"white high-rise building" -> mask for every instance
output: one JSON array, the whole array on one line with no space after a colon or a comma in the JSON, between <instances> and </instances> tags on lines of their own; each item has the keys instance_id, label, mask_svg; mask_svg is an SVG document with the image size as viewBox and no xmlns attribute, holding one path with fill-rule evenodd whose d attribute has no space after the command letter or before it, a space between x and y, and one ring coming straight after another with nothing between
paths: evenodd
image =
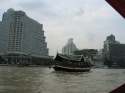
<instances>
[{"instance_id":1,"label":"white high-rise building","mask_svg":"<svg viewBox=\"0 0 125 93\"><path fill-rule=\"evenodd\" d=\"M78 50L75 44L74 43L72 38L70 38L67 43L62 49L62 54L67 55L72 55L74 51Z\"/></svg>"},{"instance_id":2,"label":"white high-rise building","mask_svg":"<svg viewBox=\"0 0 125 93\"><path fill-rule=\"evenodd\" d=\"M20 54L35 56L37 57L46 56L48 55L48 52L47 43L45 42L45 38L44 34L43 25L32 19L28 17L25 13L26 12L20 11L16 11L12 9L8 9L8 11L3 14L3 17L1 22L0 23L0 53L5 55L10 53L13 54L13 53Z\"/></svg>"}]
</instances>

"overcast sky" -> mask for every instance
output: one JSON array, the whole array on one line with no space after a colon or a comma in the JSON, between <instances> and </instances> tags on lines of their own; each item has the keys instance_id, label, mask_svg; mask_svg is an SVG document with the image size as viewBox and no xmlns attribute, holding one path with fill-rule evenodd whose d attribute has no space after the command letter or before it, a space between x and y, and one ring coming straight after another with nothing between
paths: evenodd
<instances>
[{"instance_id":1,"label":"overcast sky","mask_svg":"<svg viewBox=\"0 0 125 93\"><path fill-rule=\"evenodd\" d=\"M8 9L10 8L14 8L16 10L21 10L25 11L28 16L36 20L40 23L44 25L45 34L50 54L51 55L55 55L57 51L61 51L62 48L66 43L69 38L74 38L74 42L77 46L79 49L88 48L94 48L99 49L103 47L103 41L107 38L105 37L113 33L116 37L116 39L122 43L125 43L125 20L110 6L104 1L106 0L0 0L0 18L2 18L2 14Z\"/></svg>"}]
</instances>

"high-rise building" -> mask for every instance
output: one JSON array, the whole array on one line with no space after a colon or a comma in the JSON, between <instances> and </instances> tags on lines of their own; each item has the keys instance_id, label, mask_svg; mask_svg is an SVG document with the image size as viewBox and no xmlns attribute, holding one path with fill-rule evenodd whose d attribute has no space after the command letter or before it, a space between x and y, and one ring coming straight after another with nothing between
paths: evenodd
<instances>
[{"instance_id":1,"label":"high-rise building","mask_svg":"<svg viewBox=\"0 0 125 93\"><path fill-rule=\"evenodd\" d=\"M121 44L121 43L115 40L115 36L113 35L109 35L111 36L108 36L106 40L104 42L103 56L104 58L104 64L109 66L109 67L113 66L117 67L115 66L125 67L125 44Z\"/></svg>"},{"instance_id":2,"label":"high-rise building","mask_svg":"<svg viewBox=\"0 0 125 93\"><path fill-rule=\"evenodd\" d=\"M44 31L43 29L43 25L32 19L27 16L25 12L21 11L16 11L12 9L8 9L3 15L2 20L0 23L0 53L5 55L8 54L21 54L35 56L37 57L46 56L48 55L48 51L47 44L45 41Z\"/></svg>"},{"instance_id":3,"label":"high-rise building","mask_svg":"<svg viewBox=\"0 0 125 93\"><path fill-rule=\"evenodd\" d=\"M121 43L115 40L115 36L111 34L112 35L107 36L106 40L104 42L104 51L108 51L110 47L111 44L119 44Z\"/></svg>"},{"instance_id":4,"label":"high-rise building","mask_svg":"<svg viewBox=\"0 0 125 93\"><path fill-rule=\"evenodd\" d=\"M62 49L62 54L67 55L72 55L74 51L78 50L75 44L74 43L72 38L70 38L67 43Z\"/></svg>"}]
</instances>

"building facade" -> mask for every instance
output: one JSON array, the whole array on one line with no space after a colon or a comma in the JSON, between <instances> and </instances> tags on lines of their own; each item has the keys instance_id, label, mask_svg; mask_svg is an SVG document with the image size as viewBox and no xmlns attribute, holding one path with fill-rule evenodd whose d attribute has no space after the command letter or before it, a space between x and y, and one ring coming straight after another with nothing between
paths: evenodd
<instances>
[{"instance_id":1,"label":"building facade","mask_svg":"<svg viewBox=\"0 0 125 93\"><path fill-rule=\"evenodd\" d=\"M107 58L109 58L110 54L109 51L110 53L110 47L111 45L120 44L119 42L115 40L115 36L111 34L112 35L107 36L106 40L104 42L104 47L103 45L104 48L103 49L104 53L104 57Z\"/></svg>"},{"instance_id":2,"label":"building facade","mask_svg":"<svg viewBox=\"0 0 125 93\"><path fill-rule=\"evenodd\" d=\"M74 43L72 38L70 38L67 43L62 49L62 54L67 55L73 55L74 51L78 50L75 44Z\"/></svg>"},{"instance_id":3,"label":"building facade","mask_svg":"<svg viewBox=\"0 0 125 93\"><path fill-rule=\"evenodd\" d=\"M111 35L107 37L106 41L104 41L104 50L103 48L104 52L103 55L104 53L103 57L104 55L104 63L109 66L122 66L120 67L124 66L125 68L125 44L121 44L117 41L115 40L115 36L113 35Z\"/></svg>"},{"instance_id":4,"label":"building facade","mask_svg":"<svg viewBox=\"0 0 125 93\"><path fill-rule=\"evenodd\" d=\"M104 42L104 51L108 51L110 47L110 45L115 44L119 44L121 43L115 40L115 36L111 34L110 36L107 36L106 40Z\"/></svg>"},{"instance_id":5,"label":"building facade","mask_svg":"<svg viewBox=\"0 0 125 93\"><path fill-rule=\"evenodd\" d=\"M21 11L16 11L12 9L8 9L3 15L2 20L0 23L0 53L1 55L14 54L28 55L33 56L39 57L44 56L48 56L48 52L47 43L45 42L45 38L44 34L43 25L32 19L27 16L25 12Z\"/></svg>"}]
</instances>

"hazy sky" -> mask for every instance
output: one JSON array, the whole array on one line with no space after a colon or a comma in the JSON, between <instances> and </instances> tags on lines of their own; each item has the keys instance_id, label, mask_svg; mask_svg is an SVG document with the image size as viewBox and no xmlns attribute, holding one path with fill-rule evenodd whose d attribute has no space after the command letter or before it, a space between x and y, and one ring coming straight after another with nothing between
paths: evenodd
<instances>
[{"instance_id":1,"label":"hazy sky","mask_svg":"<svg viewBox=\"0 0 125 93\"><path fill-rule=\"evenodd\" d=\"M100 49L103 45L103 41L105 40L107 35L113 34L115 35L117 40L123 43L125 43L125 20L110 6L104 1L106 0L0 0L0 18L2 18L2 14L9 8L13 8L16 10L21 10L25 11L28 16L36 20L42 24L44 25L45 35L47 37L46 40L48 44L50 55L55 55L56 51L61 51L62 48L66 43L69 38L74 38L75 43L79 49L88 48L96 48Z\"/></svg>"}]
</instances>

